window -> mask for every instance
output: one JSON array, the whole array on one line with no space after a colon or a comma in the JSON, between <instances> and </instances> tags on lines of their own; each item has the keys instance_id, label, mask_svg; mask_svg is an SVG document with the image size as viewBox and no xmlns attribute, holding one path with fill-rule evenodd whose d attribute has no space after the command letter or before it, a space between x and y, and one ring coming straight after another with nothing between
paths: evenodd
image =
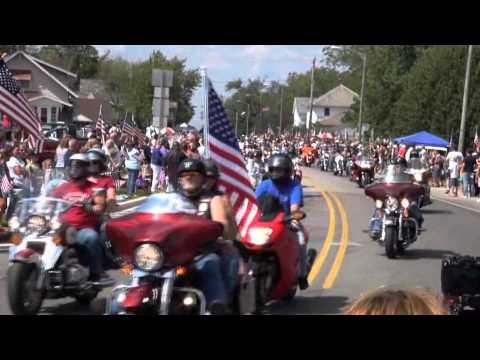
<instances>
[{"instance_id":1,"label":"window","mask_svg":"<svg viewBox=\"0 0 480 360\"><path fill-rule=\"evenodd\" d=\"M41 108L41 110L40 119L42 123L46 123L47 121L47 113L48 109L46 108Z\"/></svg>"},{"instance_id":2,"label":"window","mask_svg":"<svg viewBox=\"0 0 480 360\"><path fill-rule=\"evenodd\" d=\"M28 90L30 87L30 81L28 80L19 80L17 81L20 87L24 90Z\"/></svg>"},{"instance_id":3,"label":"window","mask_svg":"<svg viewBox=\"0 0 480 360\"><path fill-rule=\"evenodd\" d=\"M328 107L324 109L324 115L325 117L330 116L330 107L329 109Z\"/></svg>"},{"instance_id":4,"label":"window","mask_svg":"<svg viewBox=\"0 0 480 360\"><path fill-rule=\"evenodd\" d=\"M49 121L53 122L57 122L57 109L56 107L52 107L51 110L51 120Z\"/></svg>"}]
</instances>

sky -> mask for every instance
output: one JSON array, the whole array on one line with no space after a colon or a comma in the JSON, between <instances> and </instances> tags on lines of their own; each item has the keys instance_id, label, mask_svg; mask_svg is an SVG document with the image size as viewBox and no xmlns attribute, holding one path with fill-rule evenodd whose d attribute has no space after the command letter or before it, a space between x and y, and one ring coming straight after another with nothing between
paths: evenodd
<instances>
[{"instance_id":1,"label":"sky","mask_svg":"<svg viewBox=\"0 0 480 360\"><path fill-rule=\"evenodd\" d=\"M322 49L325 45L95 45L101 55L109 50L112 56L120 56L129 60L138 61L146 59L155 50L159 50L168 58L176 56L186 60L187 68L194 69L206 67L208 76L212 81L217 93L228 96L224 88L226 83L239 78L245 80L259 77L267 80L278 81L286 80L289 72L304 72L310 70L314 55L318 59L317 64L323 60ZM191 122L198 123L202 106L202 91L199 87L192 98L192 103L195 107L195 114Z\"/></svg>"}]
</instances>

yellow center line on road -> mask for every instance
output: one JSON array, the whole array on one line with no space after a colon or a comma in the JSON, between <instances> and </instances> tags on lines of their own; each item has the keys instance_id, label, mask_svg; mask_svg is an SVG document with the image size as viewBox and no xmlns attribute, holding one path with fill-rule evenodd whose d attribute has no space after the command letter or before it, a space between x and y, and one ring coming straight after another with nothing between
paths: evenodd
<instances>
[{"instance_id":1,"label":"yellow center line on road","mask_svg":"<svg viewBox=\"0 0 480 360\"><path fill-rule=\"evenodd\" d=\"M337 254L331 269L326 278L322 287L329 290L333 285L335 281L340 269L344 259L347 248L349 236L349 225L347 216L344 208L341 202L337 196L332 193L331 195L335 201L336 204L339 211L342 222L342 230L340 244Z\"/></svg>"},{"instance_id":2,"label":"yellow center line on road","mask_svg":"<svg viewBox=\"0 0 480 360\"><path fill-rule=\"evenodd\" d=\"M329 223L326 238L324 242L321 250L316 259L308 276L308 283L312 284L318 275L326 259L334 237L336 224L335 209L333 205L332 201L329 197L325 191L319 191L322 195L326 202L328 210Z\"/></svg>"}]
</instances>

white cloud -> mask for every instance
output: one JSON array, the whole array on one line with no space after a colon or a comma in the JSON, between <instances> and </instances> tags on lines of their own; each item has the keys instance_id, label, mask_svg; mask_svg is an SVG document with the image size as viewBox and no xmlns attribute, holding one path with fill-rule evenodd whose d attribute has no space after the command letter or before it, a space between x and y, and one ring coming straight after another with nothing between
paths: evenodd
<instances>
[{"instance_id":1,"label":"white cloud","mask_svg":"<svg viewBox=\"0 0 480 360\"><path fill-rule=\"evenodd\" d=\"M108 50L113 55L122 55L126 52L127 48L126 49L127 45L94 45L97 50L99 51L100 55L104 55Z\"/></svg>"},{"instance_id":2,"label":"white cloud","mask_svg":"<svg viewBox=\"0 0 480 360\"><path fill-rule=\"evenodd\" d=\"M253 61L253 66L251 69L252 75L257 76L264 62L270 54L273 46L267 45L248 45L243 47L243 54Z\"/></svg>"}]
</instances>

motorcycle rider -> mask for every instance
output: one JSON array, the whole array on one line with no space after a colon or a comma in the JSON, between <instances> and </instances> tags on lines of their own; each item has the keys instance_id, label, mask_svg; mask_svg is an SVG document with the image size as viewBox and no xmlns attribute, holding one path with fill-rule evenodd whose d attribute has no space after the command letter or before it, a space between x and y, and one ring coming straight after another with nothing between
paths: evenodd
<instances>
[{"instance_id":1,"label":"motorcycle rider","mask_svg":"<svg viewBox=\"0 0 480 360\"><path fill-rule=\"evenodd\" d=\"M94 183L96 188L101 188L105 189L106 193L106 206L105 213L109 213L115 208L116 204L116 191L114 181L112 176L100 175L107 171L107 163L108 159L106 155L103 150L97 149L90 149L87 153L89 161L89 166L88 170L90 175L87 179L91 182Z\"/></svg>"},{"instance_id":2,"label":"motorcycle rider","mask_svg":"<svg viewBox=\"0 0 480 360\"><path fill-rule=\"evenodd\" d=\"M269 179L262 182L256 189L256 195L257 199L264 195L270 195L277 198L283 206L284 210L287 215L299 211L303 204L303 189L299 182L292 179L293 165L292 160L288 156L279 154L271 157L268 161L268 165ZM300 246L300 263L299 286L301 290L307 289L309 285L307 278L307 245L305 241L305 236L301 224L297 221L293 219L293 225L298 227L297 235Z\"/></svg>"},{"instance_id":3,"label":"motorcycle rider","mask_svg":"<svg viewBox=\"0 0 480 360\"><path fill-rule=\"evenodd\" d=\"M179 192L197 206L198 210L197 215L222 223L224 227L223 241L218 241L208 253L200 255L196 260L195 267L199 271L207 303L207 307L212 314L224 314L228 303L237 280L239 258L237 253L233 250L228 241L236 239L237 229L233 216L233 211L222 194L212 187L205 189L207 173L204 163L197 159L186 159L179 166L177 173L179 181ZM216 252L221 252L220 257ZM222 269L228 269L225 273Z\"/></svg>"},{"instance_id":4,"label":"motorcycle rider","mask_svg":"<svg viewBox=\"0 0 480 360\"><path fill-rule=\"evenodd\" d=\"M88 258L90 271L90 280L101 285L107 285L111 284L112 280L104 271L103 266L103 247L97 229L99 225L99 219L104 212L105 208L105 204L93 202L95 184L87 180L90 161L86 154L75 154L70 157L68 165L70 180L52 190L49 196L62 199L75 204L71 208L61 215L61 221L76 229L77 230L76 239L77 244L85 248L88 254Z\"/></svg>"}]
</instances>

